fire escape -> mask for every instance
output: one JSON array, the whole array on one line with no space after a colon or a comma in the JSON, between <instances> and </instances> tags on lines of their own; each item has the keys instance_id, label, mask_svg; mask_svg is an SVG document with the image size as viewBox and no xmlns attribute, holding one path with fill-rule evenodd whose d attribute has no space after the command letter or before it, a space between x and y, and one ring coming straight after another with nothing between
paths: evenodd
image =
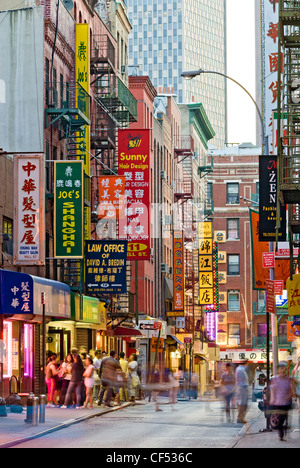
<instances>
[{"instance_id":1,"label":"fire escape","mask_svg":"<svg viewBox=\"0 0 300 468\"><path fill-rule=\"evenodd\" d=\"M294 272L294 262L293 247L300 247L300 142L300 81L299 77L300 63L300 5L298 0L280 0L279 5L279 62L281 59L281 51L283 51L284 62L283 66L284 74L283 78L282 89L278 86L279 90L278 97L278 127L279 131L278 144L278 169L280 189L280 200L283 205L288 205L289 219L289 232L291 276ZM280 211L278 208L277 227L280 227L280 222L279 215Z\"/></svg>"}]
</instances>

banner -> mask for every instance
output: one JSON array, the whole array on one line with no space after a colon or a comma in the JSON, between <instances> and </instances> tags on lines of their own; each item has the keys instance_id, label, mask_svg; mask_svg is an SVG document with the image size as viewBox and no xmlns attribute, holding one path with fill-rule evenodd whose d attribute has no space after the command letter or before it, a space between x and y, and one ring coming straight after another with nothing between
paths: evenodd
<instances>
[{"instance_id":1,"label":"banner","mask_svg":"<svg viewBox=\"0 0 300 468\"><path fill-rule=\"evenodd\" d=\"M14 242L14 265L21 266L32 266L36 265L40 266L45 264L45 176L44 178L45 159L43 154L33 154L29 155L14 155L14 169L15 179L14 183L15 191Z\"/></svg>"},{"instance_id":2,"label":"banner","mask_svg":"<svg viewBox=\"0 0 300 468\"><path fill-rule=\"evenodd\" d=\"M276 242L276 230L277 208L277 156L260 156L259 159L259 234L259 240L263 242ZM278 237L279 241L286 241L286 208L281 206L281 228L278 233Z\"/></svg>"},{"instance_id":3,"label":"banner","mask_svg":"<svg viewBox=\"0 0 300 468\"><path fill-rule=\"evenodd\" d=\"M184 274L185 270L184 265L184 252L183 231L174 231L173 240L174 264L174 303L173 310L176 312L182 311L184 315L185 305L185 279Z\"/></svg>"},{"instance_id":4,"label":"banner","mask_svg":"<svg viewBox=\"0 0 300 468\"><path fill-rule=\"evenodd\" d=\"M296 274L298 275L294 275L292 280L291 281L290 276L287 281L288 303L289 316L295 316L300 315L300 274Z\"/></svg>"},{"instance_id":5,"label":"banner","mask_svg":"<svg viewBox=\"0 0 300 468\"><path fill-rule=\"evenodd\" d=\"M252 247L252 259L253 281L253 288L257 290L266 290L266 280L270 280L270 273L268 269L263 268L263 253L269 251L269 242L259 242L259 213L253 210L250 210L251 237ZM285 284L290 274L290 264L289 259L275 259L275 280L283 280Z\"/></svg>"},{"instance_id":6,"label":"banner","mask_svg":"<svg viewBox=\"0 0 300 468\"><path fill-rule=\"evenodd\" d=\"M83 161L56 161L54 164L54 251L54 257L59 258L67 258L78 259L83 258L84 218L84 186Z\"/></svg>"},{"instance_id":7,"label":"banner","mask_svg":"<svg viewBox=\"0 0 300 468\"><path fill-rule=\"evenodd\" d=\"M131 130L119 130L118 143L119 141L119 175L124 176L126 180L125 195L127 199L127 212L125 218L120 220L120 225L119 239L128 239L128 260L150 260L150 130Z\"/></svg>"},{"instance_id":8,"label":"banner","mask_svg":"<svg viewBox=\"0 0 300 468\"><path fill-rule=\"evenodd\" d=\"M127 252L127 241L110 240L106 241L86 241L85 256L86 263L85 268L85 274L86 290L88 294L125 294L127 291L126 272Z\"/></svg>"}]
</instances>

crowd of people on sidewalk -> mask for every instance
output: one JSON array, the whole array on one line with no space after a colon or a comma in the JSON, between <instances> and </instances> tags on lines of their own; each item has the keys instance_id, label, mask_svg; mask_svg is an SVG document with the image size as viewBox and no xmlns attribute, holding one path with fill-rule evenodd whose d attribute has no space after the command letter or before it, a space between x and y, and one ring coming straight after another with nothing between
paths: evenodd
<instances>
[{"instance_id":1,"label":"crowd of people on sidewalk","mask_svg":"<svg viewBox=\"0 0 300 468\"><path fill-rule=\"evenodd\" d=\"M125 353L121 352L118 359L115 351L111 351L109 356L104 352L97 350L88 354L83 350L80 354L77 349L73 349L66 357L62 363L57 363L57 355L54 353L49 356L46 368L45 379L47 387L48 401L47 407L59 407L63 409L70 407L93 409L95 401L100 406L103 404L110 408L113 404L121 405L121 401L130 401L134 402L138 395L140 387L140 378L137 360L137 356L133 353L127 361L125 358Z\"/></svg>"}]
</instances>

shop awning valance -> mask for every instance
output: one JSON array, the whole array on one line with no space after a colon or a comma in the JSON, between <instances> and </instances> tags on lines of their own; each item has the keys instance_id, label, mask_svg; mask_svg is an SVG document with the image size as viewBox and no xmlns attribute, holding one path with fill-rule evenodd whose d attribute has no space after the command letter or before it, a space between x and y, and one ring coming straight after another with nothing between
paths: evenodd
<instances>
[{"instance_id":1,"label":"shop awning valance","mask_svg":"<svg viewBox=\"0 0 300 468\"><path fill-rule=\"evenodd\" d=\"M127 337L143 337L143 335L140 331L136 329L132 329L124 327L117 327L114 331L115 336L117 336L122 337L120 336Z\"/></svg>"}]
</instances>

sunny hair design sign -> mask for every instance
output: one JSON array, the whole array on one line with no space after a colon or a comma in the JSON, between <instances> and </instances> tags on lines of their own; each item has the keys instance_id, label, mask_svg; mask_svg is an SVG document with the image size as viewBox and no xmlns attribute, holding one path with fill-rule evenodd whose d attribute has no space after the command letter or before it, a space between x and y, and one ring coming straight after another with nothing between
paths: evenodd
<instances>
[{"instance_id":1,"label":"sunny hair design sign","mask_svg":"<svg viewBox=\"0 0 300 468\"><path fill-rule=\"evenodd\" d=\"M45 264L45 196L45 180L44 173L45 161L44 154L30 154L28 155L15 155L14 159L15 189L14 231L14 265L23 266L38 265L40 266Z\"/></svg>"},{"instance_id":2,"label":"sunny hair design sign","mask_svg":"<svg viewBox=\"0 0 300 468\"><path fill-rule=\"evenodd\" d=\"M150 130L133 130L119 130L119 176L125 176L125 196L127 203L125 217L120 220L120 231L119 235L120 239L126 239L129 241L128 248L128 260L150 260Z\"/></svg>"},{"instance_id":3,"label":"sunny hair design sign","mask_svg":"<svg viewBox=\"0 0 300 468\"><path fill-rule=\"evenodd\" d=\"M54 179L55 183L54 194L54 230L55 234L54 243L54 256L57 258L70 258L75 259L83 258L84 252L83 237L84 239L84 186L83 161L58 161L54 163Z\"/></svg>"}]
</instances>

